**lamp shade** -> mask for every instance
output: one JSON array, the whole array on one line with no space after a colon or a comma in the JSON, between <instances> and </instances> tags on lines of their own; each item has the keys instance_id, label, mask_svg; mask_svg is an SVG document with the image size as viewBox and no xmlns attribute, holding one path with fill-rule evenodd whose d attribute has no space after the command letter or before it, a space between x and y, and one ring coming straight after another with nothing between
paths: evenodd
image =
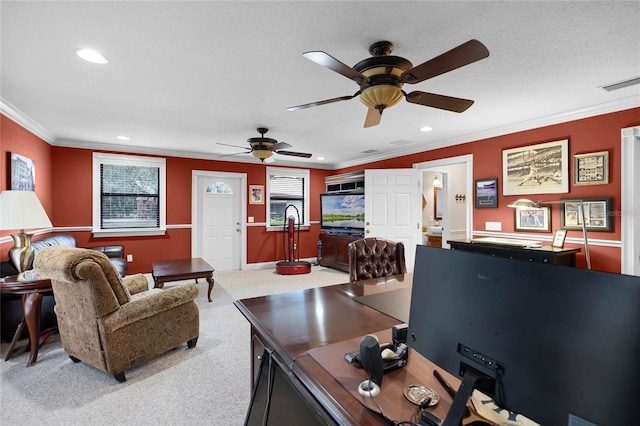
<instances>
[{"instance_id":1,"label":"lamp shade","mask_svg":"<svg viewBox=\"0 0 640 426\"><path fill-rule=\"evenodd\" d=\"M539 207L539 204L527 199L518 199L508 204L507 206L512 208L525 207Z\"/></svg>"},{"instance_id":2,"label":"lamp shade","mask_svg":"<svg viewBox=\"0 0 640 426\"><path fill-rule=\"evenodd\" d=\"M48 217L46 212L36 195L34 191L16 191L8 190L0 192L0 229L4 230L40 228L51 228L52 224Z\"/></svg>"}]
</instances>

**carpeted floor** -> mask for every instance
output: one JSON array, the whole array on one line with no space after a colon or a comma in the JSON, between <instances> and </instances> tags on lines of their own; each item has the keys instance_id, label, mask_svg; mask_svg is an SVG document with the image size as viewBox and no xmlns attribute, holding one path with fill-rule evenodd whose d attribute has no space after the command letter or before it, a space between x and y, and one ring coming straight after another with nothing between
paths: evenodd
<instances>
[{"instance_id":1,"label":"carpeted floor","mask_svg":"<svg viewBox=\"0 0 640 426\"><path fill-rule=\"evenodd\" d=\"M64 352L57 334L50 337L40 350L37 363L30 368L25 367L28 357L20 348L9 361L0 361L0 421L1 425L149 425L166 424L213 425L242 425L250 397L250 325L233 305L233 300L347 282L347 273L327 268L314 266L310 275L280 276L272 270L218 272L214 274L215 284L212 294L213 302L209 304L206 299L206 282L200 281L200 294L197 300L200 311L200 336L195 350L187 350L185 344L145 364L126 370L127 382L120 384L105 373L83 363L74 364ZM9 345L2 342L0 355L4 358ZM26 339L18 344L24 348ZM168 283L166 287L181 283Z\"/></svg>"}]
</instances>

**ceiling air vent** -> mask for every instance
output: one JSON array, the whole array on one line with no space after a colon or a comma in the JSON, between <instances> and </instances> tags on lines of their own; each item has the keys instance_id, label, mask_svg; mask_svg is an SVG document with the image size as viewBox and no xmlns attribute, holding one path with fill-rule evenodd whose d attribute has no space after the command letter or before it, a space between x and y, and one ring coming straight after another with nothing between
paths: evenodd
<instances>
[{"instance_id":1,"label":"ceiling air vent","mask_svg":"<svg viewBox=\"0 0 640 426\"><path fill-rule=\"evenodd\" d=\"M607 91L612 91L638 84L640 84L640 76L636 77L635 77L614 83L601 86L597 86L600 88Z\"/></svg>"},{"instance_id":2,"label":"ceiling air vent","mask_svg":"<svg viewBox=\"0 0 640 426\"><path fill-rule=\"evenodd\" d=\"M371 149L363 151L360 153L365 154L370 154L374 153L379 152L379 150Z\"/></svg>"}]
</instances>

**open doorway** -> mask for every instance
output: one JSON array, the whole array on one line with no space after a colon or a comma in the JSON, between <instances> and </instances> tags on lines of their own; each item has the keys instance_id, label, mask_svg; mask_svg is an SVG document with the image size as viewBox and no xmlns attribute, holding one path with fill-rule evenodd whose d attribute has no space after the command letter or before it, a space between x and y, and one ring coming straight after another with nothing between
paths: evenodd
<instances>
[{"instance_id":1,"label":"open doorway","mask_svg":"<svg viewBox=\"0 0 640 426\"><path fill-rule=\"evenodd\" d=\"M472 235L473 214L473 156L470 154L462 156L414 164L414 168L421 170L421 191L423 199L423 213L422 222L424 242L428 241L430 235L436 235L440 232L443 248L449 248L448 240L470 239Z\"/></svg>"}]
</instances>

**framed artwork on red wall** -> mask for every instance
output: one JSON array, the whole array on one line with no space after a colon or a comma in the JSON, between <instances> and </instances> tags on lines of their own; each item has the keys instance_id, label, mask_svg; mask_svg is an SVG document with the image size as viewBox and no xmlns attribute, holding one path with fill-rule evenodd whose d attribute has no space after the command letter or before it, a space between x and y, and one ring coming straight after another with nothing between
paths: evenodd
<instances>
[{"instance_id":1,"label":"framed artwork on red wall","mask_svg":"<svg viewBox=\"0 0 640 426\"><path fill-rule=\"evenodd\" d=\"M569 193L569 178L568 139L556 141L503 150L502 166L503 172L503 195Z\"/></svg>"},{"instance_id":2,"label":"framed artwork on red wall","mask_svg":"<svg viewBox=\"0 0 640 426\"><path fill-rule=\"evenodd\" d=\"M10 168L11 172L10 177L10 190L31 191L35 191L35 164L34 160L22 155L15 153L11 153L10 156L11 167Z\"/></svg>"},{"instance_id":3,"label":"framed artwork on red wall","mask_svg":"<svg viewBox=\"0 0 640 426\"><path fill-rule=\"evenodd\" d=\"M551 231L551 223L550 208L545 206L540 207L519 207L515 209L514 216L514 231L520 231L549 232Z\"/></svg>"},{"instance_id":4,"label":"framed artwork on red wall","mask_svg":"<svg viewBox=\"0 0 640 426\"><path fill-rule=\"evenodd\" d=\"M572 230L582 230L582 220L581 205L584 205L584 220L588 231L612 232L613 228L612 197L592 197L579 200L567 199L560 204L561 210L560 214L561 220L561 229Z\"/></svg>"},{"instance_id":5,"label":"framed artwork on red wall","mask_svg":"<svg viewBox=\"0 0 640 426\"><path fill-rule=\"evenodd\" d=\"M573 185L590 185L607 184L609 181L608 177L609 173L609 151L600 151L602 152L597 152L574 155L574 176Z\"/></svg>"}]
</instances>

